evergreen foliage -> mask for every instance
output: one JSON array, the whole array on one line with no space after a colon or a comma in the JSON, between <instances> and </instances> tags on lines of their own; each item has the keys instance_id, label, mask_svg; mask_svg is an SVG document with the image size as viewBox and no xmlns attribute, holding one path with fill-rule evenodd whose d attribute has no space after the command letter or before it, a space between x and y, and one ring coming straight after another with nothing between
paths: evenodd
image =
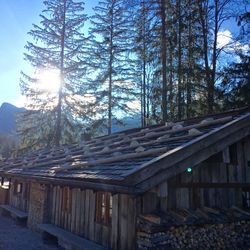
<instances>
[{"instance_id":1,"label":"evergreen foliage","mask_svg":"<svg viewBox=\"0 0 250 250\"><path fill-rule=\"evenodd\" d=\"M83 26L87 19L82 1L73 0L44 0L45 8L40 26L34 25L30 33L34 42L27 42L25 58L35 69L35 75L31 76L22 73L21 87L23 92L29 99L29 112L20 115L20 130L23 147L40 147L57 145L74 141L82 123L84 127L90 126L92 134L112 133L112 124L121 122L120 118L136 113L140 102L141 120L142 126L191 117L216 112L222 109L250 105L249 60L249 47L247 52L243 49L249 41L249 12L242 12L246 6L244 0L236 3L243 8L235 8L235 2L231 0L204 0L198 1L182 0L101 0L94 8L94 14L90 17L88 37L84 36ZM60 78L59 90L52 92L39 87L39 72L49 68L58 70ZM219 45L219 37L223 31L223 24L238 15L238 23L241 27L239 36L230 38L230 44ZM233 62L228 66L224 63L229 53Z\"/></svg>"},{"instance_id":2,"label":"evergreen foliage","mask_svg":"<svg viewBox=\"0 0 250 250\"><path fill-rule=\"evenodd\" d=\"M86 20L86 16L84 13L84 3L73 0L48 0L43 2L45 8L41 16L41 21L39 25L34 24L32 29L29 33L32 38L32 42L27 43L26 48L25 59L34 67L34 75L27 75L22 72L21 85L22 94L27 97L27 107L30 111L19 118L19 130L21 137L21 147L40 147L58 145L61 143L71 142L75 140L77 127L82 119L86 118L86 112L87 102L84 97L88 87L84 83L86 71L86 66L83 61L79 59L85 52L86 39L83 34L83 26ZM56 82L51 82L51 79L39 79L44 72L49 72L54 71L57 76ZM46 87L49 84L55 85L55 91L51 91L50 86Z\"/></svg>"},{"instance_id":3,"label":"evergreen foliage","mask_svg":"<svg viewBox=\"0 0 250 250\"><path fill-rule=\"evenodd\" d=\"M108 131L109 135L112 130L112 120L115 120L119 122L119 117L123 114L128 114L132 111L128 103L135 99L135 86L131 79L131 69L129 61L129 52L131 48L129 31L130 27L130 18L122 0L104 0L99 2L97 6L94 9L95 14L91 18L89 49L88 56L89 54L90 67L93 72L92 82L96 87L95 96L97 100L96 105L98 116L97 116L104 128L106 127Z\"/></svg>"}]
</instances>

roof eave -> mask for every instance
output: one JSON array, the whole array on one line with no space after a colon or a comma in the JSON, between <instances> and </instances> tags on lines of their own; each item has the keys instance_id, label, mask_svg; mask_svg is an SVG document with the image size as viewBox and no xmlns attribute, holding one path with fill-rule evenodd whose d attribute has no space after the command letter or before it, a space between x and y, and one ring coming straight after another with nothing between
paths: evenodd
<instances>
[{"instance_id":1,"label":"roof eave","mask_svg":"<svg viewBox=\"0 0 250 250\"><path fill-rule=\"evenodd\" d=\"M141 167L131 174L125 179L124 184L128 183L146 192L163 181L185 171L187 167L196 165L207 159L211 156L222 151L226 147L242 139L250 134L250 113L228 123L221 127L207 134L197 138L181 147L177 148L166 153L141 166Z\"/></svg>"},{"instance_id":2,"label":"roof eave","mask_svg":"<svg viewBox=\"0 0 250 250\"><path fill-rule=\"evenodd\" d=\"M91 189L97 191L102 191L114 193L132 194L135 195L142 193L143 191L138 188L129 186L130 185L119 185L115 183L108 183L101 180L90 181L86 180L79 180L63 178L53 177L48 177L32 175L27 175L18 173L14 173L2 172L0 175L3 176L11 178L18 178L23 179L27 181L34 181L38 182L42 184L55 185L64 186L68 186L74 188L78 188Z\"/></svg>"}]
</instances>

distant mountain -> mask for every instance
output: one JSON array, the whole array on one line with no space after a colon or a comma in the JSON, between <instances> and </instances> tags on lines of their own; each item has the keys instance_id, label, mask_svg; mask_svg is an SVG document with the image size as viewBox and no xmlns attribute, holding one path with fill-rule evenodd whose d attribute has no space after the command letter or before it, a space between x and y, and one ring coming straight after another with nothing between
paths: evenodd
<instances>
[{"instance_id":1,"label":"distant mountain","mask_svg":"<svg viewBox=\"0 0 250 250\"><path fill-rule=\"evenodd\" d=\"M16 113L23 112L25 111L25 108L19 108L9 103L3 103L0 108L0 134L7 135L15 135L16 129ZM129 129L133 128L140 127L140 115L136 115L133 117L124 117L122 120L123 125L117 124L113 121L112 128L112 132L118 132Z\"/></svg>"},{"instance_id":2,"label":"distant mountain","mask_svg":"<svg viewBox=\"0 0 250 250\"><path fill-rule=\"evenodd\" d=\"M16 113L22 112L26 110L23 108L19 108L11 104L7 103L3 103L0 108L0 134L11 135L15 134L16 130L16 123L15 121L16 117Z\"/></svg>"},{"instance_id":3,"label":"distant mountain","mask_svg":"<svg viewBox=\"0 0 250 250\"><path fill-rule=\"evenodd\" d=\"M119 132L125 130L131 129L133 128L137 128L141 126L141 120L140 115L136 115L133 117L125 117L122 119L123 125L115 124L117 123L113 122L112 127L112 133Z\"/></svg>"}]
</instances>

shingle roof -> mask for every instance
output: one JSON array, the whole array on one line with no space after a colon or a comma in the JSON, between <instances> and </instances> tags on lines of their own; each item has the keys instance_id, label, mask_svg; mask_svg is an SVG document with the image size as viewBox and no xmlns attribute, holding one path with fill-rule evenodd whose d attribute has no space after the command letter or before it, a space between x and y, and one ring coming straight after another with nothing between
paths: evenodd
<instances>
[{"instance_id":1,"label":"shingle roof","mask_svg":"<svg viewBox=\"0 0 250 250\"><path fill-rule=\"evenodd\" d=\"M3 160L0 164L0 174L11 175L17 175L28 178L33 177L54 180L76 180L88 183L102 183L127 187L136 187L154 175L168 167L166 163L166 158L169 158L170 165L176 165L176 162L172 162L173 155L177 155L189 157L199 150L202 144L198 144L206 141L215 136L211 143L215 143L217 136L219 141L228 136L224 132L224 138L219 138L220 131L229 131L231 126L236 126L235 131L238 131L241 127L237 130L238 124L244 123L248 129L244 136L249 132L250 124L250 110L246 108L244 109L231 111L214 115L192 119L174 123L167 123L163 125L153 126L141 129L133 129L114 134L93 139L81 145L65 145L48 149L39 150L17 158ZM164 169L158 167L157 163L161 162L163 158L165 161ZM189 148L193 152L185 153L185 149L191 146L195 148ZM145 186L139 187L146 191ZM174 174L179 171L174 170Z\"/></svg>"}]
</instances>

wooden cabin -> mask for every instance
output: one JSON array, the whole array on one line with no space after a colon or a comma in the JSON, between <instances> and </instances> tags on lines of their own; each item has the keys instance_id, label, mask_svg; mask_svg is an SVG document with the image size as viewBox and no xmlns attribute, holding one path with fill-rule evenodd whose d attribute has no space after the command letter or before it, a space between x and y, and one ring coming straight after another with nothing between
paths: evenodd
<instances>
[{"instance_id":1,"label":"wooden cabin","mask_svg":"<svg viewBox=\"0 0 250 250\"><path fill-rule=\"evenodd\" d=\"M186 212L193 221L203 221L210 218L208 212L218 213L230 210L230 221L235 214L235 219L242 219L239 214L246 217L250 215L247 211L250 206L250 108L244 108L214 115L144 128L133 129L110 135L93 139L80 145L64 145L50 149L39 150L20 157L2 160L0 164L0 175L3 181L9 179L8 198L0 200L2 209L9 210L14 209L27 214L27 225L31 228L57 237L58 243L68 250L72 244L76 244L74 249L94 249L155 249L145 246L141 247L140 238L143 234L141 224L151 222L151 228L158 225L158 230L167 231L169 227L166 218L172 223L184 221Z\"/></svg>"}]
</instances>

